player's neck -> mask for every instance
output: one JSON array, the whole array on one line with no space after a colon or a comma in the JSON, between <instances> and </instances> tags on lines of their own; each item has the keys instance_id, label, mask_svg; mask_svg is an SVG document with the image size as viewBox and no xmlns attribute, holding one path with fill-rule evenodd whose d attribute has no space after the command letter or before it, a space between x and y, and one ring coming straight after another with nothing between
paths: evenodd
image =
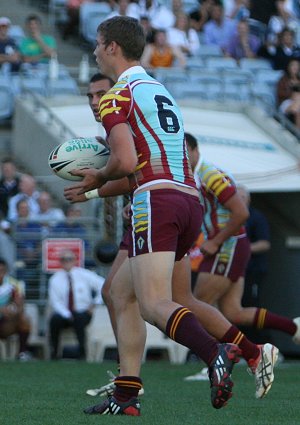
<instances>
[{"instance_id":1,"label":"player's neck","mask_svg":"<svg viewBox=\"0 0 300 425\"><path fill-rule=\"evenodd\" d=\"M135 60L133 61L129 61L124 59L124 60L119 62L115 68L114 70L115 78L114 80L116 81L119 77L122 74L128 69L135 66L140 66L140 62Z\"/></svg>"}]
</instances>

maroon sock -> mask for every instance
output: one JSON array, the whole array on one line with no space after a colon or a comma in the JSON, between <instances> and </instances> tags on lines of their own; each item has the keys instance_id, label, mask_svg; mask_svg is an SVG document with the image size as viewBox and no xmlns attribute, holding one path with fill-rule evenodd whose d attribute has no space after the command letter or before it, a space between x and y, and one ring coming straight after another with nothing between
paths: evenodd
<instances>
[{"instance_id":1,"label":"maroon sock","mask_svg":"<svg viewBox=\"0 0 300 425\"><path fill-rule=\"evenodd\" d=\"M20 331L19 334L19 352L23 352L27 350L27 341L29 336L29 332L27 331Z\"/></svg>"},{"instance_id":2,"label":"maroon sock","mask_svg":"<svg viewBox=\"0 0 300 425\"><path fill-rule=\"evenodd\" d=\"M197 354L207 365L210 365L217 353L218 348L217 346L217 342L214 338L210 336L200 324L192 312L186 308L180 307L173 312L167 322L166 331L167 336L179 343L189 348L193 352Z\"/></svg>"},{"instance_id":3,"label":"maroon sock","mask_svg":"<svg viewBox=\"0 0 300 425\"><path fill-rule=\"evenodd\" d=\"M223 342L232 343L238 345L241 350L242 350L242 354L245 360L256 359L258 356L260 352L258 346L254 343L247 339L246 337L236 326L232 325L219 342Z\"/></svg>"},{"instance_id":4,"label":"maroon sock","mask_svg":"<svg viewBox=\"0 0 300 425\"><path fill-rule=\"evenodd\" d=\"M259 329L268 329L266 328L280 330L293 336L297 329L297 327L293 320L276 314L272 313L267 310L263 308L257 308L255 316L253 326Z\"/></svg>"},{"instance_id":5,"label":"maroon sock","mask_svg":"<svg viewBox=\"0 0 300 425\"><path fill-rule=\"evenodd\" d=\"M114 396L117 400L121 402L125 402L132 398L133 397L137 397L139 391L142 387L142 382L140 378L139 377L131 376L119 376L115 378L114 382L116 386L115 390L114 391Z\"/></svg>"}]
</instances>

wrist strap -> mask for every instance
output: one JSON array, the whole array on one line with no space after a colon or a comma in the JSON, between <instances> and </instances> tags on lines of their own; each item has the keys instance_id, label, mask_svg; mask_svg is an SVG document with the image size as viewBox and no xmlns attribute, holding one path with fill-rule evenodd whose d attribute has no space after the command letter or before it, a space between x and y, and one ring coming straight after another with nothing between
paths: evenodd
<instances>
[{"instance_id":1,"label":"wrist strap","mask_svg":"<svg viewBox=\"0 0 300 425\"><path fill-rule=\"evenodd\" d=\"M99 198L99 196L98 189L94 189L94 190L89 191L84 194L87 200L95 198Z\"/></svg>"}]
</instances>

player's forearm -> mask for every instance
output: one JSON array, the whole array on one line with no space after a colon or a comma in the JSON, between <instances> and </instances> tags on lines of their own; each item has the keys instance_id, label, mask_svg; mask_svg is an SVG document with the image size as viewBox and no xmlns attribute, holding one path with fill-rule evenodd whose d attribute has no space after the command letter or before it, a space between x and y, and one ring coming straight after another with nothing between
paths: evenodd
<instances>
[{"instance_id":1,"label":"player's forearm","mask_svg":"<svg viewBox=\"0 0 300 425\"><path fill-rule=\"evenodd\" d=\"M225 227L221 229L217 235L213 238L214 242L221 246L226 240L232 236L237 235L240 230L246 219L245 219L244 215L239 215L241 216L235 216L230 219Z\"/></svg>"},{"instance_id":2,"label":"player's forearm","mask_svg":"<svg viewBox=\"0 0 300 425\"><path fill-rule=\"evenodd\" d=\"M130 185L127 177L125 177L125 178L117 180L109 181L103 186L99 189L98 188L98 193L99 197L106 197L117 196L126 194L130 192Z\"/></svg>"}]
</instances>

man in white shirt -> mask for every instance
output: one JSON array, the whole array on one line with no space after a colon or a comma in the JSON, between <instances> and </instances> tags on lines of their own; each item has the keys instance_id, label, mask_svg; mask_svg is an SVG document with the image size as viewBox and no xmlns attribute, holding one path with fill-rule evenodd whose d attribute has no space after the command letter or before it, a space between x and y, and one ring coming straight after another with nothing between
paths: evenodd
<instances>
[{"instance_id":1,"label":"man in white shirt","mask_svg":"<svg viewBox=\"0 0 300 425\"><path fill-rule=\"evenodd\" d=\"M52 312L49 324L50 331L51 359L58 359L58 352L60 333L63 328L73 327L79 344L79 359L85 359L85 328L91 321L94 305L102 303L101 289L104 282L104 278L91 271L75 266L76 262L76 257L73 251L69 250L65 250L61 252L60 259L62 269L53 274L49 281L49 306Z\"/></svg>"}]
</instances>

